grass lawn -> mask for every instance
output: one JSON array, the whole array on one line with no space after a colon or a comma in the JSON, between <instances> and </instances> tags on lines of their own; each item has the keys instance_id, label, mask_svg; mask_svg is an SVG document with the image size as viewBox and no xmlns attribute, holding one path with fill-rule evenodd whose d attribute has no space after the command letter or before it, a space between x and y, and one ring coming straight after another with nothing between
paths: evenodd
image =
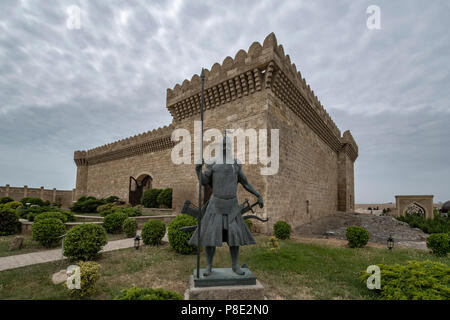
<instances>
[{"instance_id":1,"label":"grass lawn","mask_svg":"<svg viewBox=\"0 0 450 320\"><path fill-rule=\"evenodd\" d=\"M294 240L281 241L279 253L275 254L267 250L266 243L269 237L257 236L257 245L241 248L241 264L246 262L266 289L266 296L270 299L372 299L376 296L359 281L359 271L364 270L371 264L382 264L404 263L409 260L429 260L438 261L450 265L450 258L437 258L421 250L394 248L391 253L386 249L369 247L356 249L301 242ZM141 287L160 287L177 291L182 295L188 287L188 278L196 264L196 255L185 256L175 253L167 244L159 247L144 246L138 251L132 248L102 254L99 260L102 275L98 287L98 293L91 299L111 299L123 289L135 285ZM62 285L55 286L51 282L51 275L60 270L60 262L55 262L0 272L0 299L69 299ZM216 250L215 267L228 267L231 263L226 245ZM204 254L202 254L202 265L204 265Z\"/></svg>"},{"instance_id":2,"label":"grass lawn","mask_svg":"<svg viewBox=\"0 0 450 320\"><path fill-rule=\"evenodd\" d=\"M22 249L10 251L10 246L14 239L17 235L3 236L0 237L0 257L10 256L40 251L50 250L60 248L62 247L60 246L49 248L43 247L37 242L32 239L32 234L23 234L24 240ZM116 234L111 234L107 233L107 237L108 241L111 241L125 239L127 238L124 233Z\"/></svg>"}]
</instances>

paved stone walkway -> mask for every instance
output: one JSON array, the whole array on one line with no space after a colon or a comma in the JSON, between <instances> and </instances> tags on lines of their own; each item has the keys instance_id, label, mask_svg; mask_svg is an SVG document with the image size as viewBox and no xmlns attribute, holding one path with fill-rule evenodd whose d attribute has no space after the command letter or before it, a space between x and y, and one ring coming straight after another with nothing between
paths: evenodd
<instances>
[{"instance_id":1,"label":"paved stone walkway","mask_svg":"<svg viewBox=\"0 0 450 320\"><path fill-rule=\"evenodd\" d=\"M62 258L62 248L43 251L24 254L9 256L0 258L0 271L12 269L37 264L61 260ZM101 252L105 252L117 250L127 248L134 247L134 238L129 238L120 240L110 241L106 244Z\"/></svg>"}]
</instances>

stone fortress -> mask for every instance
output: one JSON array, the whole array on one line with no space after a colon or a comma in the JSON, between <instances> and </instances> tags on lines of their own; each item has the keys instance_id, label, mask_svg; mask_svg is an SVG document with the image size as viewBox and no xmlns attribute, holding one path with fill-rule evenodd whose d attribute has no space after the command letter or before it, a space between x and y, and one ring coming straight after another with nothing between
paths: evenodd
<instances>
[{"instance_id":1,"label":"stone fortress","mask_svg":"<svg viewBox=\"0 0 450 320\"><path fill-rule=\"evenodd\" d=\"M349 130L342 133L326 111L313 91L277 42L275 35L271 32L262 43L254 42L247 51L241 50L232 58L227 56L221 64L215 63L210 70L205 70L205 112L204 119L205 129L216 128L222 131L226 129L279 129L279 169L277 175L260 175L260 164L245 164L243 168L249 180L263 196L266 206L255 213L262 217L269 217L269 223L258 226L262 232L269 231L277 220L284 220L296 227L339 211L354 211L354 162L358 155L358 147ZM150 188L173 188L173 211L177 214L186 199L196 204L198 183L193 164L175 165L171 160L171 150L175 144L171 139L172 131L180 127L189 130L193 138L194 120L200 120L200 104L201 80L198 74L167 91L166 107L174 119L170 125L86 151L75 151L74 160L77 166L76 198L85 195L100 197L116 195L125 200L135 204L144 190ZM247 198L253 203L254 199L240 186L238 196L241 203Z\"/></svg>"}]
</instances>

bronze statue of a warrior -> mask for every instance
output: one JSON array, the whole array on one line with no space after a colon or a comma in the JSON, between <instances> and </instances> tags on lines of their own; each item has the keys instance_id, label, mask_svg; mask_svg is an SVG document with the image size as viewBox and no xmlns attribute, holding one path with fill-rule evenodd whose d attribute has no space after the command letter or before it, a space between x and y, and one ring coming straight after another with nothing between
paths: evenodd
<instances>
[{"instance_id":1,"label":"bronze statue of a warrior","mask_svg":"<svg viewBox=\"0 0 450 320\"><path fill-rule=\"evenodd\" d=\"M237 197L237 187L239 182L249 192L258 198L257 204L262 208L264 204L261 196L256 190L248 181L242 169L242 165L236 159L232 157L231 146L231 142L226 136L223 140L223 154L215 157L207 162L205 171L203 173L201 164L196 165L196 172L202 185L209 185L212 189L212 194L206 205L206 208L200 222L200 241L198 241L198 228L194 233L189 242L191 244L205 246L207 264L204 276L210 275L212 271L212 264L216 246L222 246L222 242L227 242L230 252L232 260L232 269L236 274L240 275L244 274L238 264L239 247L244 245L255 244L255 241L242 216L243 207L239 205ZM250 211L253 205L247 207Z\"/></svg>"}]
</instances>

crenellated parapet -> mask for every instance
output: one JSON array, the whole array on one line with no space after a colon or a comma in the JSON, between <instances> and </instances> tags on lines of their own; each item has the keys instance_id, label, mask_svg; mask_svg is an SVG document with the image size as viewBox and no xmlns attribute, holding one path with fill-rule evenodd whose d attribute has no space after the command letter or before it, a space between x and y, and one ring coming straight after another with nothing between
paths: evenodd
<instances>
[{"instance_id":1,"label":"crenellated parapet","mask_svg":"<svg viewBox=\"0 0 450 320\"><path fill-rule=\"evenodd\" d=\"M127 138L85 151L75 151L74 156L74 160L77 166L90 164L89 165L121 159L137 155L160 151L172 148L174 144L171 139L171 135L174 127L173 124L149 131Z\"/></svg>"},{"instance_id":2,"label":"crenellated parapet","mask_svg":"<svg viewBox=\"0 0 450 320\"><path fill-rule=\"evenodd\" d=\"M355 161L358 156L358 147L350 131L348 130L344 132L342 137L341 138L342 150L347 153L347 154L352 161Z\"/></svg>"},{"instance_id":3,"label":"crenellated parapet","mask_svg":"<svg viewBox=\"0 0 450 320\"><path fill-rule=\"evenodd\" d=\"M88 165L87 158L87 152L85 151L75 151L74 154L74 162L76 163L77 167L80 166L84 166Z\"/></svg>"},{"instance_id":4,"label":"crenellated parapet","mask_svg":"<svg viewBox=\"0 0 450 320\"><path fill-rule=\"evenodd\" d=\"M337 152L340 148L340 131L315 94L294 64L291 63L289 55L285 55L282 45L278 45L275 35L271 33L265 39L262 45L255 41L247 51L239 50L234 58L229 57L225 58L222 64L216 63L212 66L211 70L205 69L205 110L211 109L262 90L270 90L285 103ZM181 85L177 84L173 89L167 89L167 107L176 122L189 118L200 113L201 89L201 77L196 74L189 80L185 79Z\"/></svg>"}]
</instances>

